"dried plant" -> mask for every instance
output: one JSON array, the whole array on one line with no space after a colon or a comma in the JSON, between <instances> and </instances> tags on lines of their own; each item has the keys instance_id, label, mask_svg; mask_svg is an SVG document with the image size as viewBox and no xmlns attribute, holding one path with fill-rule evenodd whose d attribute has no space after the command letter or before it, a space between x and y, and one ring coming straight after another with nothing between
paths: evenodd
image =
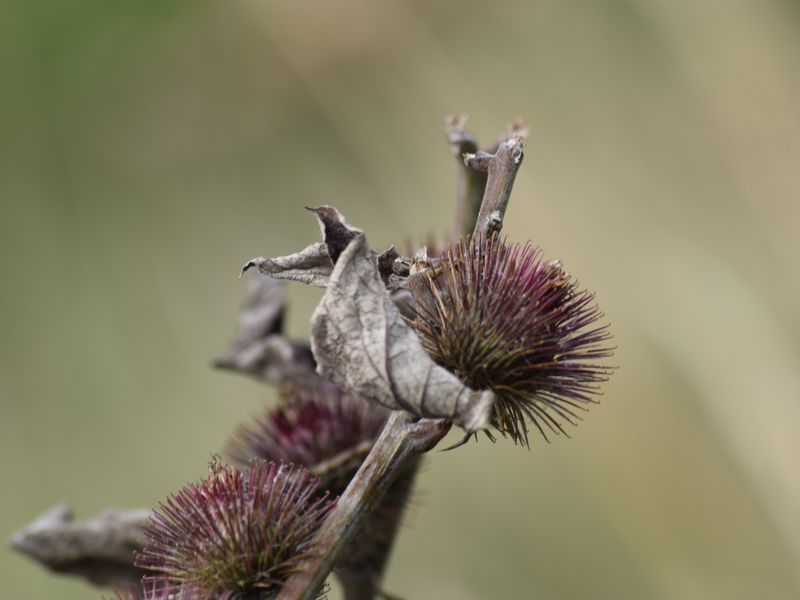
<instances>
[{"instance_id":1,"label":"dried plant","mask_svg":"<svg viewBox=\"0 0 800 600\"><path fill-rule=\"evenodd\" d=\"M163 584L165 577L172 592L200 598L217 598L227 594L231 599L265 599L274 597L282 585L314 551L313 538L333 505L327 494L317 495L317 480L302 468L255 459L246 472L217 460L212 461L208 478L196 484L190 484L161 504L145 529L147 542L136 558L137 566L156 573L155 578L145 577L145 583Z\"/></svg>"},{"instance_id":2,"label":"dried plant","mask_svg":"<svg viewBox=\"0 0 800 600\"><path fill-rule=\"evenodd\" d=\"M228 454L235 463L246 466L256 457L271 461L280 461L303 466L319 478L319 489L335 496L342 495L385 425L389 413L386 409L345 392L339 387L321 378L312 376L281 388L281 401L278 407L269 409L252 424L240 426L229 444ZM356 585L359 595L374 595L377 591L394 536L400 524L420 461L410 461L389 488L385 496L336 565L336 572L346 590Z\"/></svg>"},{"instance_id":3,"label":"dried plant","mask_svg":"<svg viewBox=\"0 0 800 600\"><path fill-rule=\"evenodd\" d=\"M244 599L315 600L324 592L327 576L336 571L348 600L369 600L382 595L381 582L422 455L435 447L454 425L463 429L465 442L480 431L495 439L491 431L529 446L529 426L546 435L565 432L563 424L576 422L612 371L602 361L612 355L609 331L591 293L581 289L557 261L546 261L538 246L514 244L499 236L514 181L524 156L525 125L517 122L484 152L459 118L447 120L446 137L459 167L456 242L447 248L420 248L404 257L393 247L381 252L372 251L365 235L332 206L311 208L319 222L323 240L287 256L251 259L243 268L262 273L251 279L251 294L241 313L239 333L216 365L280 386L280 403L234 433L227 452L237 467L214 461L208 479L186 486L152 511L116 511L98 519L74 524L64 508L55 509L14 535L12 545L57 571L82 575L99 584L118 586L117 600ZM311 318L310 340L291 340L282 332L287 300L278 280L294 280L326 289ZM140 548L134 565L132 548Z\"/></svg>"}]
</instances>

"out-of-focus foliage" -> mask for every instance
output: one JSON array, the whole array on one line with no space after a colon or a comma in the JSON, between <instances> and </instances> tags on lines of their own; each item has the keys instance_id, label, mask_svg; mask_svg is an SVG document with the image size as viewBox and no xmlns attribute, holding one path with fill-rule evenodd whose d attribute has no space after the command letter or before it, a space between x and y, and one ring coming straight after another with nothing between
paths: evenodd
<instances>
[{"instance_id":1,"label":"out-of-focus foliage","mask_svg":"<svg viewBox=\"0 0 800 600\"><path fill-rule=\"evenodd\" d=\"M464 111L485 141L517 114L529 118L531 136L504 229L512 240L532 239L595 293L614 330L619 370L573 438L535 444L530 454L509 443L481 443L431 457L389 572L387 587L411 598L663 598L702 599L797 598L800 581L800 437L800 269L800 7L787 0L670 0L438 2L298 1L159 2L7 0L0 5L0 467L3 479L0 533L5 536L59 500L68 500L83 518L107 505L148 506L202 473L238 422L254 414L271 394L256 383L208 368L234 331L237 307L247 290L235 277L243 258L296 251L317 238L317 227L302 205L332 203L367 233L375 248L444 231L451 223L456 171L440 131L444 113ZM4 549L0 554L4 598L99 598L81 582L54 578ZM301 336L319 292L295 287L289 329Z\"/></svg>"}]
</instances>

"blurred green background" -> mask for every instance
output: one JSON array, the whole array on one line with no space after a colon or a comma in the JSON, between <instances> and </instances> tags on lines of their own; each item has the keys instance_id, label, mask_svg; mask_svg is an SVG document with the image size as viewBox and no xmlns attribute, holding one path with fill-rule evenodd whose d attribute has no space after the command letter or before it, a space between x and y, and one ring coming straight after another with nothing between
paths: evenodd
<instances>
[{"instance_id":1,"label":"blurred green background","mask_svg":"<svg viewBox=\"0 0 800 600\"><path fill-rule=\"evenodd\" d=\"M469 113L469 126L489 142L511 117L526 116L532 132L505 229L513 240L533 239L595 292L615 331L618 370L602 401L568 439L536 444L530 453L507 443L481 444L430 457L388 575L387 589L410 599L788 599L800 596L800 269L800 4L793 0L515 0L457 2L96 0L51 1L7 0L0 4L0 277L0 536L4 538L61 499L71 504L82 519L108 506L148 506L204 472L210 455L221 450L231 430L274 396L267 387L208 367L230 338L246 285L235 276L250 256L285 254L318 239L317 225L301 206L330 202L367 232L374 248L447 230L451 222L456 170L440 129L445 113ZM98 598L100 593L77 580L54 577L3 548L0 569L3 598ZM292 286L291 333L301 336L320 291Z\"/></svg>"}]
</instances>

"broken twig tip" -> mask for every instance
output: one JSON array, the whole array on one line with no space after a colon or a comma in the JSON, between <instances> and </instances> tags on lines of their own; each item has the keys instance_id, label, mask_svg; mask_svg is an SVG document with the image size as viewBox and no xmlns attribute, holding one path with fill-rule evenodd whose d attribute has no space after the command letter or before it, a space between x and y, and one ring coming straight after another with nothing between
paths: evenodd
<instances>
[{"instance_id":1,"label":"broken twig tip","mask_svg":"<svg viewBox=\"0 0 800 600\"><path fill-rule=\"evenodd\" d=\"M488 172L491 162L495 155L480 150L475 153L465 153L463 156L464 163L467 167L482 172Z\"/></svg>"},{"instance_id":2,"label":"broken twig tip","mask_svg":"<svg viewBox=\"0 0 800 600\"><path fill-rule=\"evenodd\" d=\"M519 165L521 162L524 156L525 138L515 138L512 140L514 143L514 148L512 152L512 157L515 165Z\"/></svg>"}]
</instances>

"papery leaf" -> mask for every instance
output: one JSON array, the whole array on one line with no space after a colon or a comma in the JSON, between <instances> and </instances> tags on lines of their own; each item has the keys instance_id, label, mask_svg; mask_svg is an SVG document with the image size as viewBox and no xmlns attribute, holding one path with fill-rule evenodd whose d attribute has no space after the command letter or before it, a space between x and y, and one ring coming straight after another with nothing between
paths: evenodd
<instances>
[{"instance_id":1,"label":"papery leaf","mask_svg":"<svg viewBox=\"0 0 800 600\"><path fill-rule=\"evenodd\" d=\"M317 207L306 207L310 212L314 213L319 222L322 236L332 263L335 264L341 254L353 238L357 236L360 231L348 224L346 220L340 212L335 207L324 205Z\"/></svg>"},{"instance_id":2,"label":"papery leaf","mask_svg":"<svg viewBox=\"0 0 800 600\"><path fill-rule=\"evenodd\" d=\"M374 255L369 249L363 232L359 231L340 255L328 282L326 293L312 316L312 350L317 361L320 374L348 390L393 409L403 409L424 417L449 418L467 431L476 431L488 426L494 395L491 391L474 391L460 382L455 375L435 364L423 349L415 332L404 322L381 279Z\"/></svg>"},{"instance_id":3,"label":"papery leaf","mask_svg":"<svg viewBox=\"0 0 800 600\"><path fill-rule=\"evenodd\" d=\"M326 287L329 278L333 268L333 264L325 243L316 243L308 246L299 252L286 256L274 258L259 257L250 260L242 268L243 273L256 266L260 272L275 279L293 280L319 287Z\"/></svg>"}]
</instances>

